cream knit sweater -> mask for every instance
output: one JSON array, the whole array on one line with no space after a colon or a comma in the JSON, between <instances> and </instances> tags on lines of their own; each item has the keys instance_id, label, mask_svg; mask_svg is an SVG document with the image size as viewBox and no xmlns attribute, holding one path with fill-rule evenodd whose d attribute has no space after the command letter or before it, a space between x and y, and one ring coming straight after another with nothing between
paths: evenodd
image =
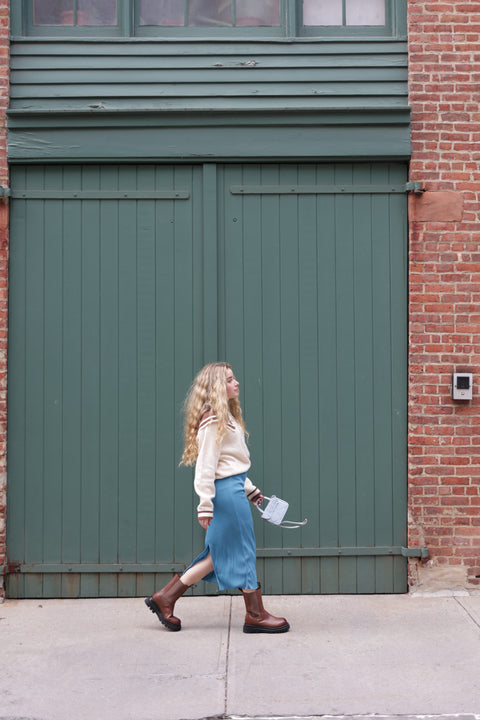
<instances>
[{"instance_id":1,"label":"cream knit sweater","mask_svg":"<svg viewBox=\"0 0 480 720\"><path fill-rule=\"evenodd\" d=\"M219 444L216 440L218 428L218 421L215 415L210 415L201 421L197 435L198 455L195 468L194 488L200 499L197 509L199 517L213 517L213 499L215 495L215 480L228 477L246 472L250 467L250 456L241 426L230 415L227 431ZM246 477L245 489L248 499L254 501L262 492Z\"/></svg>"}]
</instances>

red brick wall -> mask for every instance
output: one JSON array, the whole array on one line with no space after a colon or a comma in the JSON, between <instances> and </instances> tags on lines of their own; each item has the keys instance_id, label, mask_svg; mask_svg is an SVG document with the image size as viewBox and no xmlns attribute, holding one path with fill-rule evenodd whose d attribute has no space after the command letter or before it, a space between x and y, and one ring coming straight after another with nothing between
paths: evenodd
<instances>
[{"instance_id":1,"label":"red brick wall","mask_svg":"<svg viewBox=\"0 0 480 720\"><path fill-rule=\"evenodd\" d=\"M8 201L0 199L0 566L3 562L5 555L6 511L6 382L7 360L7 331L8 317L7 313L8 293ZM6 143L6 109L8 104L9 82L9 0L0 0L0 185L8 186L8 173ZM0 577L0 598L3 592L3 585Z\"/></svg>"},{"instance_id":2,"label":"red brick wall","mask_svg":"<svg viewBox=\"0 0 480 720\"><path fill-rule=\"evenodd\" d=\"M409 0L409 68L413 152L410 169L411 181L419 180L427 191L422 197L410 198L410 320L409 473L410 544L426 543L432 558L425 569L411 568L413 581L430 577L441 570L448 585L448 576L472 585L480 584L480 210L480 111L479 102L480 62L480 3L473 0ZM474 373L473 402L456 402L451 399L451 375L454 370Z\"/></svg>"}]
</instances>

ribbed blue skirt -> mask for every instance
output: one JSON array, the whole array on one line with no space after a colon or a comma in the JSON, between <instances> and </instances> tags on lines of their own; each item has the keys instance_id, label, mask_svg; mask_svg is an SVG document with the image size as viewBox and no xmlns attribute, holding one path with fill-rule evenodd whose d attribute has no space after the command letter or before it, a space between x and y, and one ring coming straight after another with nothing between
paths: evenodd
<instances>
[{"instance_id":1,"label":"ribbed blue skirt","mask_svg":"<svg viewBox=\"0 0 480 720\"><path fill-rule=\"evenodd\" d=\"M220 590L236 588L257 589L256 560L256 546L251 509L244 489L246 473L215 480L215 498L213 499L214 511L212 520L206 532L204 551L191 563L190 568L211 553L214 570L202 579L217 583Z\"/></svg>"}]
</instances>

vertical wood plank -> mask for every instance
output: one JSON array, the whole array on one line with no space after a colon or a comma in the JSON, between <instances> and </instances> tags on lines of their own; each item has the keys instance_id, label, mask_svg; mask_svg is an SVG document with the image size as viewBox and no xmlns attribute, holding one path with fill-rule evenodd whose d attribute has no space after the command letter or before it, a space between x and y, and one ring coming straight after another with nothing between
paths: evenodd
<instances>
[{"instance_id":1,"label":"vertical wood plank","mask_svg":"<svg viewBox=\"0 0 480 720\"><path fill-rule=\"evenodd\" d=\"M47 201L44 208L45 216L45 365L44 376L45 398L44 410L45 456L44 468L45 476L44 493L45 505L44 514L45 524L43 561L55 563L61 562L61 526L58 520L62 514L62 444L63 438L62 419L62 377L63 339L62 335L63 317L63 217L59 201ZM57 574L46 574L43 580L43 597L57 597L61 590L61 577ZM44 189L54 188L58 181L58 169L46 167Z\"/></svg>"},{"instance_id":2,"label":"vertical wood plank","mask_svg":"<svg viewBox=\"0 0 480 720\"><path fill-rule=\"evenodd\" d=\"M157 487L155 482L156 474L156 398L155 353L156 281L155 277L156 253L154 232L155 224L155 206L152 200L140 200L137 205L137 254L136 258L137 276L137 374L138 410L137 443L138 452L137 479L137 551L140 558L149 557L153 559L156 534L156 523L155 512ZM145 166L138 169L138 189L148 189L153 186L154 170L153 166Z\"/></svg>"},{"instance_id":3,"label":"vertical wood plank","mask_svg":"<svg viewBox=\"0 0 480 720\"><path fill-rule=\"evenodd\" d=\"M80 275L81 282L77 324L81 329L81 380L78 390L81 394L81 452L82 456L81 473L81 531L80 550L82 562L99 563L101 554L100 527L101 523L100 494L101 431L100 418L101 394L100 361L101 328L100 321L100 200L86 200L81 202L69 201L73 211L80 214L76 239L81 256ZM100 170L98 166L82 167L82 175L77 182L77 187L100 188ZM82 574L79 579L81 596L97 596L100 579L98 575ZM67 592L71 592L69 578L64 576Z\"/></svg>"},{"instance_id":4,"label":"vertical wood plank","mask_svg":"<svg viewBox=\"0 0 480 720\"><path fill-rule=\"evenodd\" d=\"M108 200L101 203L99 221L99 319L100 332L99 365L100 391L99 418L101 442L99 464L100 479L99 488L99 527L100 563L113 563L119 561L118 550L119 521L117 499L119 495L118 476L119 466L118 462L119 446L118 442L119 374L118 346L119 342L118 287L118 236L119 232L118 215L118 200ZM110 166L100 168L100 189L118 189L118 168ZM99 591L100 596L115 596L118 592L117 575L101 575Z\"/></svg>"},{"instance_id":5,"label":"vertical wood plank","mask_svg":"<svg viewBox=\"0 0 480 720\"><path fill-rule=\"evenodd\" d=\"M299 341L300 345L299 366L300 430L300 468L299 483L301 492L300 505L296 510L299 514L298 520L308 516L309 524L296 533L296 546L320 547L320 519L319 512L320 490L319 437L319 378L318 374L319 360L318 311L318 268L317 209L316 198L313 194L299 197L298 221L299 247ZM319 561L315 558L305 558L302 562L302 574L301 587L303 593L320 593ZM310 165L299 168L299 183L305 185L316 185L316 168Z\"/></svg>"},{"instance_id":6,"label":"vertical wood plank","mask_svg":"<svg viewBox=\"0 0 480 720\"><path fill-rule=\"evenodd\" d=\"M175 434L177 409L175 405L175 389L173 383L165 381L174 374L175 362L174 348L175 344L175 313L167 311L174 308L174 281L175 201L156 201L155 205L156 317L156 389L157 458L156 467L156 537L153 558L158 562L171 562L175 554L174 535L174 519L176 466L179 459L175 455ZM171 166L156 168L156 188L174 188L174 172Z\"/></svg>"},{"instance_id":7,"label":"vertical wood plank","mask_svg":"<svg viewBox=\"0 0 480 720\"><path fill-rule=\"evenodd\" d=\"M25 271L26 313L25 410L25 473L27 480L24 501L24 511L25 561L36 562L43 560L44 502L44 362L44 275L45 271L44 248L45 239L44 222L44 204L41 199L28 204L26 227L26 267ZM24 579L26 597L42 597L42 576L31 574ZM42 189L44 184L44 176L42 168L37 168L27 179L29 188Z\"/></svg>"},{"instance_id":8,"label":"vertical wood plank","mask_svg":"<svg viewBox=\"0 0 480 720\"><path fill-rule=\"evenodd\" d=\"M137 402L137 317L136 308L137 286L136 232L137 222L137 202L133 200L126 200L118 203L118 314L119 318L118 337L118 382L119 386L118 405L118 519L119 526L118 551L119 557L125 562L137 562L137 486L136 482L138 457L137 438L138 409ZM119 169L119 187L124 188L132 187L136 189L136 169L128 165Z\"/></svg>"}]
</instances>

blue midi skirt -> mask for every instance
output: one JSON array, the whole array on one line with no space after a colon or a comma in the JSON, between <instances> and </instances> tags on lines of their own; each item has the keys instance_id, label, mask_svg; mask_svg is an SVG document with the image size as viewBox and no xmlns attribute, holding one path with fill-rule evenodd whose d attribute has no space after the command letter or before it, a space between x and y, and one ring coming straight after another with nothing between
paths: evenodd
<instances>
[{"instance_id":1,"label":"blue midi skirt","mask_svg":"<svg viewBox=\"0 0 480 720\"><path fill-rule=\"evenodd\" d=\"M236 588L257 589L256 560L256 546L251 509L244 489L246 473L215 480L215 496L213 500L214 511L212 520L206 532L204 551L191 563L190 568L211 553L214 570L202 579L217 583L220 590Z\"/></svg>"}]
</instances>

